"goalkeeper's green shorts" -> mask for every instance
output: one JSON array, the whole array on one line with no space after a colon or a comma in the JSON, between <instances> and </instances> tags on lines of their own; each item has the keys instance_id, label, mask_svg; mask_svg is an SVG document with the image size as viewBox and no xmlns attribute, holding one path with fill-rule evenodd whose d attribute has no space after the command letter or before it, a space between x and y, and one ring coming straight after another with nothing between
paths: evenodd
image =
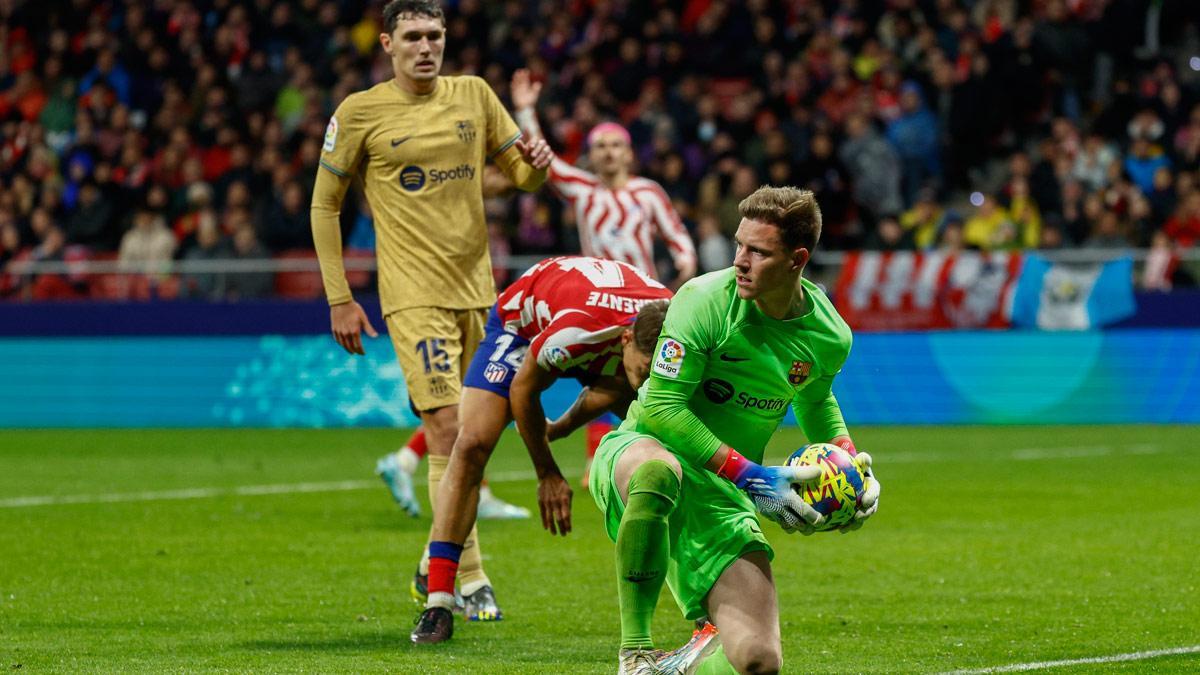
<instances>
[{"instance_id":1,"label":"goalkeeper's green shorts","mask_svg":"<svg viewBox=\"0 0 1200 675\"><path fill-rule=\"evenodd\" d=\"M725 569L737 559L755 551L764 551L771 560L774 552L764 536L752 503L728 481L707 470L680 460L683 470L681 496L669 519L670 557L666 582L686 619L696 619L706 615L704 599ZM614 479L614 473L618 460L629 445L642 438L655 439L670 451L670 446L646 434L618 429L606 435L597 450L591 470L589 485L591 495L604 516L606 533L615 542L625 508Z\"/></svg>"}]
</instances>

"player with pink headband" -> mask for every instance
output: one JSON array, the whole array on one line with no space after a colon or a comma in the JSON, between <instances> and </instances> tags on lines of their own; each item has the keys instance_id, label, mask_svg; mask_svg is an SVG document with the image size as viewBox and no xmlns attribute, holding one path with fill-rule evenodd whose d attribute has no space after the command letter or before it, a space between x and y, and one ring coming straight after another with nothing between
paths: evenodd
<instances>
[{"instance_id":1,"label":"player with pink headband","mask_svg":"<svg viewBox=\"0 0 1200 675\"><path fill-rule=\"evenodd\" d=\"M630 175L634 159L629 132L618 123L605 122L595 126L587 136L589 162L595 174L576 168L555 155L551 165L547 182L564 201L574 209L584 255L626 262L657 277L653 255L653 241L656 236L665 243L673 259L677 274L672 285L677 287L696 274L697 258L694 244L662 187L651 179ZM527 70L517 70L512 79L511 92L516 121L525 135L530 138L543 137L534 111L542 85L532 81Z\"/></svg>"},{"instance_id":2,"label":"player with pink headband","mask_svg":"<svg viewBox=\"0 0 1200 675\"><path fill-rule=\"evenodd\" d=\"M571 165L555 155L550 166L547 183L575 212L583 255L628 263L656 278L653 241L656 236L664 242L673 259L676 275L670 286L677 288L696 274L697 256L693 241L663 188L654 180L630 174L634 159L630 134L622 125L605 121L591 129L587 137L589 162L594 174ZM532 139L543 137L535 111L542 85L532 81L528 70L521 69L515 72L510 86L515 113L514 117L525 136ZM588 483L590 466L600 440L613 427L609 421L597 420L587 427L587 460L583 480L585 490Z\"/></svg>"}]
</instances>

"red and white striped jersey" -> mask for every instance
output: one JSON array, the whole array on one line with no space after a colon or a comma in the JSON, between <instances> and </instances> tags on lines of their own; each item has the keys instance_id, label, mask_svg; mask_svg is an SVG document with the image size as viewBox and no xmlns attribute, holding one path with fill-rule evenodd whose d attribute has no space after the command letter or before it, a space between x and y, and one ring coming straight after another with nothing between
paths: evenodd
<instances>
[{"instance_id":1,"label":"red and white striped jersey","mask_svg":"<svg viewBox=\"0 0 1200 675\"><path fill-rule=\"evenodd\" d=\"M496 306L498 315L506 330L530 340L529 352L539 365L549 370L585 372L596 375L613 375L620 369L622 355L621 334L634 320L641 307L650 302L671 298L672 293L661 284L637 268L624 263L591 257L567 256L544 260L528 270L499 296Z\"/></svg>"},{"instance_id":2,"label":"red and white striped jersey","mask_svg":"<svg viewBox=\"0 0 1200 675\"><path fill-rule=\"evenodd\" d=\"M656 233L663 239L675 261L696 262L696 251L692 240L662 187L654 181L643 177L631 177L624 187L612 190L596 176L555 157L550 167L548 177L549 185L574 209L579 229L583 255L626 262L651 275L655 275L653 252L653 238Z\"/></svg>"}]
</instances>

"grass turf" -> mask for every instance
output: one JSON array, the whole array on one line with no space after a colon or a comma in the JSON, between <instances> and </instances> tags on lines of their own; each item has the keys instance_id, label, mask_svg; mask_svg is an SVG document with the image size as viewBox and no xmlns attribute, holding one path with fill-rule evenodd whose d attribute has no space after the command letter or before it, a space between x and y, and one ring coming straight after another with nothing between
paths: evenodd
<instances>
[{"instance_id":1,"label":"grass turf","mask_svg":"<svg viewBox=\"0 0 1200 675\"><path fill-rule=\"evenodd\" d=\"M588 494L576 492L574 534L554 540L533 521L484 522L481 535L487 568L508 618L499 624L458 624L452 644L415 649L406 639L417 611L406 590L430 521L401 516L380 482L337 491L15 506L17 497L97 495L369 479L374 459L404 438L403 432L383 430L0 431L0 668L25 672L102 671L478 672L497 673L614 672L618 632L612 549ZM787 672L930 672L1143 651L1200 644L1196 536L1200 529L1200 463L1194 427L1108 427L858 428L856 442L873 451L884 488L881 512L859 533L788 537L771 524ZM529 466L516 435L508 431L493 461L494 490L506 499L534 508L535 482L512 477ZM1065 672L1196 672L1200 654L1055 670ZM661 646L678 645L691 633L665 592L654 625ZM574 437L556 451L563 465L577 477L582 463L580 441ZM784 431L771 446L776 461L802 441L796 431Z\"/></svg>"}]
</instances>

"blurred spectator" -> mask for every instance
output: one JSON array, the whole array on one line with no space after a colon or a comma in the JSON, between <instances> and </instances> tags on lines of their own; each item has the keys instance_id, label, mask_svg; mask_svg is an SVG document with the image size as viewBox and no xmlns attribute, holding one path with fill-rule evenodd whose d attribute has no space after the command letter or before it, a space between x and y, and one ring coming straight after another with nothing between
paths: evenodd
<instances>
[{"instance_id":1,"label":"blurred spectator","mask_svg":"<svg viewBox=\"0 0 1200 675\"><path fill-rule=\"evenodd\" d=\"M839 157L847 168L853 182L853 196L865 212L866 220L872 222L883 214L899 212L904 208L900 193L901 170L900 161L894 149L876 131L866 116L856 114L849 117L846 128L847 138L840 150Z\"/></svg>"},{"instance_id":2,"label":"blurred spectator","mask_svg":"<svg viewBox=\"0 0 1200 675\"><path fill-rule=\"evenodd\" d=\"M698 242L697 251L701 273L705 273L726 268L732 264L734 253L732 242L722 232L718 218L714 214L706 213L699 217L696 230Z\"/></svg>"},{"instance_id":3,"label":"blurred spectator","mask_svg":"<svg viewBox=\"0 0 1200 675\"><path fill-rule=\"evenodd\" d=\"M1173 243L1165 233L1160 231L1155 233L1140 281L1141 289L1148 290L1170 291L1173 286L1172 277L1179 261Z\"/></svg>"},{"instance_id":4,"label":"blurred spectator","mask_svg":"<svg viewBox=\"0 0 1200 675\"><path fill-rule=\"evenodd\" d=\"M1061 249L1064 244L1063 236L1061 230L1056 226L1052 225L1048 225L1040 229L1040 239L1037 248L1041 250L1054 250Z\"/></svg>"},{"instance_id":5,"label":"blurred spectator","mask_svg":"<svg viewBox=\"0 0 1200 675\"><path fill-rule=\"evenodd\" d=\"M305 192L299 181L289 180L284 185L280 194L271 198L264 217L261 232L262 241L274 250L282 250L304 248L312 248L312 239L308 200Z\"/></svg>"},{"instance_id":6,"label":"blurred spectator","mask_svg":"<svg viewBox=\"0 0 1200 675\"><path fill-rule=\"evenodd\" d=\"M949 254L960 252L965 249L964 230L964 224L961 216L954 212L948 212L939 233L937 248L940 252Z\"/></svg>"},{"instance_id":7,"label":"blurred spectator","mask_svg":"<svg viewBox=\"0 0 1200 675\"><path fill-rule=\"evenodd\" d=\"M939 126L937 118L926 106L919 86L914 82L906 82L901 88L900 107L902 112L887 126L887 138L895 148L902 164L903 190L906 203L913 203L921 186L940 184L941 172Z\"/></svg>"},{"instance_id":8,"label":"blurred spectator","mask_svg":"<svg viewBox=\"0 0 1200 675\"><path fill-rule=\"evenodd\" d=\"M733 173L729 188L725 195L720 201L717 208L717 213L722 231L728 233L734 232L742 219L738 207L740 203L760 186L759 178L751 167L739 164Z\"/></svg>"},{"instance_id":9,"label":"blurred spectator","mask_svg":"<svg viewBox=\"0 0 1200 675\"><path fill-rule=\"evenodd\" d=\"M1169 239L1179 246L1185 248L1191 248L1200 238L1200 191L1191 191L1180 204L1173 215L1168 219L1163 230Z\"/></svg>"},{"instance_id":10,"label":"blurred spectator","mask_svg":"<svg viewBox=\"0 0 1200 675\"><path fill-rule=\"evenodd\" d=\"M933 246L937 237L938 229L943 217L943 210L936 200L936 192L931 188L924 188L918 192L916 202L912 208L902 214L899 220L900 225L911 234L914 245L920 249L927 249Z\"/></svg>"},{"instance_id":11,"label":"blurred spectator","mask_svg":"<svg viewBox=\"0 0 1200 675\"><path fill-rule=\"evenodd\" d=\"M1071 174L1073 178L1091 190L1101 189L1106 183L1110 165L1118 158L1114 148L1097 133L1088 134L1083 146L1075 158Z\"/></svg>"},{"instance_id":12,"label":"blurred spectator","mask_svg":"<svg viewBox=\"0 0 1200 675\"><path fill-rule=\"evenodd\" d=\"M490 218L487 222L489 253L491 259L494 282L498 289L506 286L510 275L509 266L511 255L511 244L501 222Z\"/></svg>"},{"instance_id":13,"label":"blurred spectator","mask_svg":"<svg viewBox=\"0 0 1200 675\"><path fill-rule=\"evenodd\" d=\"M1017 246L1027 248L1037 248L1041 239L1042 218L1037 205L1030 196L1028 180L1023 179L1014 179L1009 186L1009 199L1008 210L1009 216L1017 231Z\"/></svg>"},{"instance_id":14,"label":"blurred spectator","mask_svg":"<svg viewBox=\"0 0 1200 675\"><path fill-rule=\"evenodd\" d=\"M1158 146L1143 137L1138 137L1133 140L1129 152L1124 161L1123 167L1132 182L1146 195L1154 190L1154 175L1161 168L1170 168L1170 161Z\"/></svg>"},{"instance_id":15,"label":"blurred spectator","mask_svg":"<svg viewBox=\"0 0 1200 675\"><path fill-rule=\"evenodd\" d=\"M186 251L183 260L188 261L212 261L225 259L231 257L230 243L215 222L206 220L200 223L196 232L195 246ZM182 291L185 296L209 300L222 300L226 294L226 281L225 274L217 272L196 272L185 275L182 281Z\"/></svg>"},{"instance_id":16,"label":"blurred spectator","mask_svg":"<svg viewBox=\"0 0 1200 675\"><path fill-rule=\"evenodd\" d=\"M79 187L77 206L67 224L67 233L71 242L93 246L99 249L112 249L118 237L113 224L115 218L114 205L104 194L94 180L87 180Z\"/></svg>"},{"instance_id":17,"label":"blurred spectator","mask_svg":"<svg viewBox=\"0 0 1200 675\"><path fill-rule=\"evenodd\" d=\"M1129 247L1129 242L1123 231L1123 225L1118 214L1110 210L1105 210L1100 215L1099 219L1094 223L1092 233L1084 243L1084 248L1103 249L1117 249Z\"/></svg>"},{"instance_id":18,"label":"blurred spectator","mask_svg":"<svg viewBox=\"0 0 1200 675\"><path fill-rule=\"evenodd\" d=\"M966 244L984 250L992 250L1016 247L1019 243L1017 227L1008 214L997 202L993 195L982 195L980 204L973 215L967 219L963 229L963 239Z\"/></svg>"},{"instance_id":19,"label":"blurred spectator","mask_svg":"<svg viewBox=\"0 0 1200 675\"><path fill-rule=\"evenodd\" d=\"M274 283L273 273L265 272L254 272L239 271L225 273L226 295L229 299L252 299L265 297L273 293ZM232 258L236 260L252 261L268 258L267 251L258 240L253 229L249 227L242 227L233 234Z\"/></svg>"},{"instance_id":20,"label":"blurred spectator","mask_svg":"<svg viewBox=\"0 0 1200 675\"><path fill-rule=\"evenodd\" d=\"M177 243L160 214L146 207L140 207L135 211L131 228L123 235L118 252L118 260L123 269L138 270L146 270L150 268L165 268L173 259Z\"/></svg>"},{"instance_id":21,"label":"blurred spectator","mask_svg":"<svg viewBox=\"0 0 1200 675\"><path fill-rule=\"evenodd\" d=\"M887 215L879 219L871 235L866 242L866 248L872 250L889 251L912 250L914 246L912 230L904 229L897 218L891 215Z\"/></svg>"}]
</instances>

